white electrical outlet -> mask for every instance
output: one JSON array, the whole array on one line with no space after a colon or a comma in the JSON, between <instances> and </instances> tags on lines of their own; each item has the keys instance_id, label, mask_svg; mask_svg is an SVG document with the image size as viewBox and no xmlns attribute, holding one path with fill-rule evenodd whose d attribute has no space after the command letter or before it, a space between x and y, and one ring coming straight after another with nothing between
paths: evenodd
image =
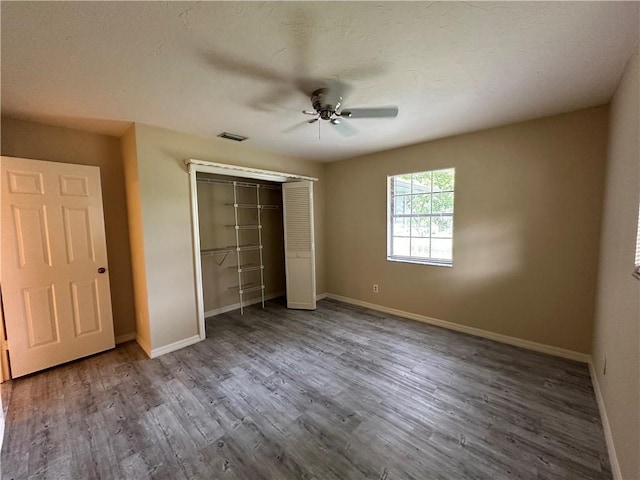
<instances>
[{"instance_id":1,"label":"white electrical outlet","mask_svg":"<svg viewBox=\"0 0 640 480\"><path fill-rule=\"evenodd\" d=\"M378 284L373 284L373 291L374 293L378 293L379 291Z\"/></svg>"}]
</instances>

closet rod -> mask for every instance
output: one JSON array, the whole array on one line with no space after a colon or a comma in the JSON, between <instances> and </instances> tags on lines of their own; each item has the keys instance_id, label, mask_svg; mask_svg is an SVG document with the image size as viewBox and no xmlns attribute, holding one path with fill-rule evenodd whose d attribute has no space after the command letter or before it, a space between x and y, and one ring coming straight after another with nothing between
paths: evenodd
<instances>
[{"instance_id":1,"label":"closet rod","mask_svg":"<svg viewBox=\"0 0 640 480\"><path fill-rule=\"evenodd\" d=\"M236 185L242 187L247 187L256 188L256 187L268 189L279 190L281 189L280 185L269 185L265 184L235 181ZM232 185L234 184L234 181L230 180L226 180L206 178L197 178L197 183L217 184Z\"/></svg>"}]
</instances>

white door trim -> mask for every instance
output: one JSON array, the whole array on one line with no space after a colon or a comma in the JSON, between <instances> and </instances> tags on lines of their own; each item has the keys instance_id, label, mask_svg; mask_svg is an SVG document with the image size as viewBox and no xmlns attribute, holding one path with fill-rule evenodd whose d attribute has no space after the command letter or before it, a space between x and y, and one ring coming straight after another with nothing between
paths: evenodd
<instances>
[{"instance_id":1,"label":"white door trim","mask_svg":"<svg viewBox=\"0 0 640 480\"><path fill-rule=\"evenodd\" d=\"M259 180L265 180L282 183L289 181L298 180L317 181L318 178L288 173L279 172L261 169L252 168L235 165L211 162L194 159L189 159L185 161L190 172L192 169L197 168L197 171L245 178L249 178Z\"/></svg>"}]
</instances>

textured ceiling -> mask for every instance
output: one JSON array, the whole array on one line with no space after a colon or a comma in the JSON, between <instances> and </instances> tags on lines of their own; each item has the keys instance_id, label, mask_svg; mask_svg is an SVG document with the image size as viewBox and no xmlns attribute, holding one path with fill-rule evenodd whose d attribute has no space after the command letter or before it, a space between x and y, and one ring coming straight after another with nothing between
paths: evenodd
<instances>
[{"instance_id":1,"label":"textured ceiling","mask_svg":"<svg viewBox=\"0 0 640 480\"><path fill-rule=\"evenodd\" d=\"M132 121L210 137L225 130L250 137L246 143L258 148L295 156L327 161L606 103L610 98L638 38L638 2L625 2L232 2L2 2L2 114L118 135ZM396 119L351 119L350 124L359 131L355 136L343 137L327 122L312 125L299 123L307 119L300 111L311 107L309 98L300 92L335 77L354 87L343 103L348 107L398 105L400 112Z\"/></svg>"}]
</instances>

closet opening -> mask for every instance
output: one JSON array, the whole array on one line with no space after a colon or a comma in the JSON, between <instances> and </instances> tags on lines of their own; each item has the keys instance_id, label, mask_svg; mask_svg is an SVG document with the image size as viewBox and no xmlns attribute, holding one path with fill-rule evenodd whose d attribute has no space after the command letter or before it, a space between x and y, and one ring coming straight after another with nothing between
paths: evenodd
<instances>
[{"instance_id":1,"label":"closet opening","mask_svg":"<svg viewBox=\"0 0 640 480\"><path fill-rule=\"evenodd\" d=\"M243 313L245 307L271 299L285 295L285 267L281 184L262 180L250 181L244 178L202 173L197 174L197 189L204 318L238 309Z\"/></svg>"},{"instance_id":2,"label":"closet opening","mask_svg":"<svg viewBox=\"0 0 640 480\"><path fill-rule=\"evenodd\" d=\"M245 308L275 298L286 296L288 308L315 309L315 249L313 237L313 205L312 184L315 178L195 160L186 161L190 176L196 295L200 338L205 339L205 319L236 309L243 313Z\"/></svg>"}]
</instances>

